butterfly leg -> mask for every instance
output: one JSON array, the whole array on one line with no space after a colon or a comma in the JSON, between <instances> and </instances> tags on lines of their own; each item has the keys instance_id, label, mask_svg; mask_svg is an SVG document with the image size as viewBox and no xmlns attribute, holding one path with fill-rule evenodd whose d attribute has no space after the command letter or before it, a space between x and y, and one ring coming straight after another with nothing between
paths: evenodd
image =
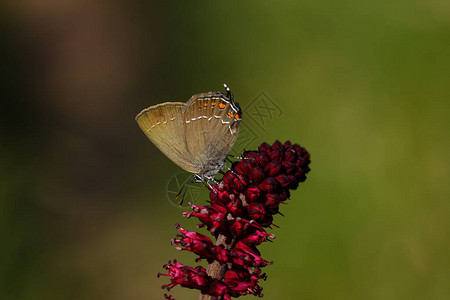
<instances>
[{"instance_id":1,"label":"butterfly leg","mask_svg":"<svg viewBox=\"0 0 450 300\"><path fill-rule=\"evenodd\" d=\"M234 159L245 160L253 160L253 158L245 157L244 157L242 153L241 156L236 156L228 154L227 157L227 160L232 161L228 159L228 157L233 157Z\"/></svg>"},{"instance_id":2,"label":"butterfly leg","mask_svg":"<svg viewBox=\"0 0 450 300\"><path fill-rule=\"evenodd\" d=\"M205 177L206 179L206 181L202 181L206 187L210 189L211 190L213 190L216 194L217 192L217 190L212 186L211 186L210 182L212 182L216 184L218 184L216 180L212 177Z\"/></svg>"},{"instance_id":3,"label":"butterfly leg","mask_svg":"<svg viewBox=\"0 0 450 300\"><path fill-rule=\"evenodd\" d=\"M225 168L227 168L229 172L238 177L241 179L244 179L241 175L237 173L229 167L225 165ZM224 173L223 173L224 175L226 174Z\"/></svg>"},{"instance_id":4,"label":"butterfly leg","mask_svg":"<svg viewBox=\"0 0 450 300\"><path fill-rule=\"evenodd\" d=\"M228 153L227 158L227 160L231 161L228 157L231 157L235 159L240 159L238 160L246 159L243 157L236 156L229 154Z\"/></svg>"}]
</instances>

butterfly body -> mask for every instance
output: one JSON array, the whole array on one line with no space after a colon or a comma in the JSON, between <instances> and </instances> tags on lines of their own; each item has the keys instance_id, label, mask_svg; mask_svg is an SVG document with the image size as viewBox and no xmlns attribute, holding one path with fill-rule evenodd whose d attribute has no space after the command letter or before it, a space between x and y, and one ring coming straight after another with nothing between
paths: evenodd
<instances>
[{"instance_id":1,"label":"butterfly body","mask_svg":"<svg viewBox=\"0 0 450 300\"><path fill-rule=\"evenodd\" d=\"M226 159L238 135L239 125L242 118L242 112L238 104L234 100L227 86L227 94L216 92L203 93L192 96L187 103L177 102L167 102L149 107L137 115L136 120L142 130L158 149L176 164L188 172L193 173L198 181L206 181L213 180L215 175L224 168Z\"/></svg>"}]
</instances>

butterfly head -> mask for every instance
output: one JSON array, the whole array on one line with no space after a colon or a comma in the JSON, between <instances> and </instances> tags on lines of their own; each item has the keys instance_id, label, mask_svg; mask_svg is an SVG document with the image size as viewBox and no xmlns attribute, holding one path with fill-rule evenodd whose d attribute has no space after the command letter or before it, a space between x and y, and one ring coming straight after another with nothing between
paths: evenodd
<instances>
[{"instance_id":1,"label":"butterfly head","mask_svg":"<svg viewBox=\"0 0 450 300\"><path fill-rule=\"evenodd\" d=\"M234 97L232 94L230 88L226 85L228 84L224 84L224 87L226 91L226 96L230 102L232 107L235 112L236 116L240 117L238 118L241 119L242 117L242 111L240 107L239 103L234 101Z\"/></svg>"}]
</instances>

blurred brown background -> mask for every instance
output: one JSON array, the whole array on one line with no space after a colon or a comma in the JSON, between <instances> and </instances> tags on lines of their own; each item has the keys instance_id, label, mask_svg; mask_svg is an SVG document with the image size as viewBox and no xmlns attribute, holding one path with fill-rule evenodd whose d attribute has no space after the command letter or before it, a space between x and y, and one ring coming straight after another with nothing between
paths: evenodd
<instances>
[{"instance_id":1,"label":"blurred brown background","mask_svg":"<svg viewBox=\"0 0 450 300\"><path fill-rule=\"evenodd\" d=\"M164 299L160 286L168 281L155 276L169 259L177 258L184 264L195 266L193 254L176 252L170 244L176 222L191 230L197 222L181 218L181 211L168 202L165 190L167 183L179 170L143 136L133 118L144 107L165 101L186 101L192 94L220 89L227 82L244 108L263 90L284 112L248 145L248 150L264 141L289 140L304 145L312 154L312 172L284 210L286 218L278 216L275 242L262 247L263 257L276 263L266 268L269 278L263 285L266 299L448 299L450 294L449 147L450 4L444 0L390 1L255 1L214 3L195 1L173 3L150 1L18 1L1 3L0 52L1 61L0 158L1 232L1 299ZM176 299L196 299L197 292L174 288Z\"/></svg>"}]
</instances>

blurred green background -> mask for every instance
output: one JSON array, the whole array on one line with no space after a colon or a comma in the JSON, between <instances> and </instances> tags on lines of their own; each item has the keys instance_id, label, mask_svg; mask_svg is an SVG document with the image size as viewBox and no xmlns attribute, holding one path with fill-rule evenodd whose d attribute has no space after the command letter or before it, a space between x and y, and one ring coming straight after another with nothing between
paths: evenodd
<instances>
[{"instance_id":1,"label":"blurred green background","mask_svg":"<svg viewBox=\"0 0 450 300\"><path fill-rule=\"evenodd\" d=\"M0 48L1 96L0 186L1 204L0 291L2 299L109 299L163 299L162 285L169 281L155 276L169 259L177 258L186 265L196 265L192 253L178 253L169 242L176 235L175 222L190 230L198 222L186 219L166 198L166 184L179 170L148 141L135 123L134 116L146 106L169 100L186 101L192 94L221 89L226 81L244 109L263 90L284 112L270 123L246 149L252 149L264 141L289 140L304 145L312 155L311 173L282 210L287 217L276 216L276 240L261 247L263 257L276 263L266 268L268 280L262 283L266 299L450 299L450 136L450 3L444 0L388 1L230 1L223 2L189 1L181 2L23 0L1 4ZM173 293L176 299L197 299L197 292L176 287Z\"/></svg>"}]
</instances>

